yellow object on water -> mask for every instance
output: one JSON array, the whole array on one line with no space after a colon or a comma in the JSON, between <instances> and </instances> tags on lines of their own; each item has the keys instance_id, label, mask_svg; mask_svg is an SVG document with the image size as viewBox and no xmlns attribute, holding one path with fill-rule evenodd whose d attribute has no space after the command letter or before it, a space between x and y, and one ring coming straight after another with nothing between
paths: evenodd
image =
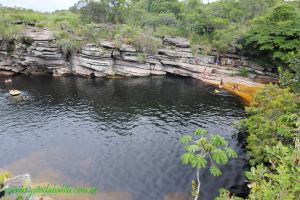
<instances>
[{"instance_id":1,"label":"yellow object on water","mask_svg":"<svg viewBox=\"0 0 300 200\"><path fill-rule=\"evenodd\" d=\"M216 89L215 88L215 92L216 94L220 93L220 91Z\"/></svg>"},{"instance_id":2,"label":"yellow object on water","mask_svg":"<svg viewBox=\"0 0 300 200\"><path fill-rule=\"evenodd\" d=\"M11 90L9 91L10 95L15 96L19 95L22 93L20 91L16 90Z\"/></svg>"}]
</instances>

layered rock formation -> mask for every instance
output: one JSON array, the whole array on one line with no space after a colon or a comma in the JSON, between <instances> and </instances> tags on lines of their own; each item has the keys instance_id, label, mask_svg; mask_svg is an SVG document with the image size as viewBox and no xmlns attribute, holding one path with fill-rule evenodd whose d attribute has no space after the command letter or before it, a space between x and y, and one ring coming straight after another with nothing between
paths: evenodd
<instances>
[{"instance_id":1,"label":"layered rock formation","mask_svg":"<svg viewBox=\"0 0 300 200\"><path fill-rule=\"evenodd\" d=\"M51 73L55 76L60 76L68 74L73 74L86 76L103 77L121 76L130 77L141 77L153 75L166 75L167 73L200 79L204 81L217 83L221 80L233 83L258 84L257 81L277 81L277 76L252 63L245 57L235 54L228 54L221 56L213 52L209 55L201 54L201 50L195 56L192 52L188 40L181 38L169 38L167 37L162 40L162 48L155 54L147 53L138 51L132 46L123 44L120 48L115 47L113 43L108 41L103 41L101 45L89 44L85 44L79 52L74 54L67 60L60 49L55 44L53 34L46 29L28 28L24 33L26 40L18 44L13 52L7 53L5 49L0 49L0 73L30 73L34 74L41 73ZM241 69L246 72L247 77L239 76Z\"/></svg>"},{"instance_id":2,"label":"layered rock formation","mask_svg":"<svg viewBox=\"0 0 300 200\"><path fill-rule=\"evenodd\" d=\"M26 73L37 74L52 73L55 69L59 69L60 71L64 69L70 69L70 64L64 60L61 50L56 47L54 43L55 38L51 32L45 29L28 28L23 34L23 41L16 44L15 50L12 52L7 52L4 48L0 49L0 70L4 71L10 71L18 73Z\"/></svg>"}]
</instances>

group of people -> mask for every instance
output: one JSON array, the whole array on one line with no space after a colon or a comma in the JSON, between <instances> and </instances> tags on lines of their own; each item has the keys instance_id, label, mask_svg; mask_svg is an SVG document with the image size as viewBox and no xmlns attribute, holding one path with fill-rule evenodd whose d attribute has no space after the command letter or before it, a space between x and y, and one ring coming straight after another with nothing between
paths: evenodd
<instances>
[{"instance_id":1,"label":"group of people","mask_svg":"<svg viewBox=\"0 0 300 200\"><path fill-rule=\"evenodd\" d=\"M3 82L7 83L5 84L12 83L12 79L7 79Z\"/></svg>"},{"instance_id":2,"label":"group of people","mask_svg":"<svg viewBox=\"0 0 300 200\"><path fill-rule=\"evenodd\" d=\"M214 58L214 65L219 65L226 66L224 65L231 66L237 66L239 65L239 61L238 60L234 60L229 58L219 57L221 56L217 56L215 57Z\"/></svg>"},{"instance_id":3,"label":"group of people","mask_svg":"<svg viewBox=\"0 0 300 200\"><path fill-rule=\"evenodd\" d=\"M234 84L232 88L233 90L234 92L235 90L240 91L240 88L238 84Z\"/></svg>"},{"instance_id":4,"label":"group of people","mask_svg":"<svg viewBox=\"0 0 300 200\"><path fill-rule=\"evenodd\" d=\"M234 84L232 88L233 91L237 91L235 90L240 91L240 88L238 84ZM219 84L219 88L222 89L224 88L224 84L223 79L221 79Z\"/></svg>"},{"instance_id":5,"label":"group of people","mask_svg":"<svg viewBox=\"0 0 300 200\"><path fill-rule=\"evenodd\" d=\"M212 72L207 71L206 67L203 72L203 78L205 78L207 76L211 76L212 74Z\"/></svg>"}]
</instances>

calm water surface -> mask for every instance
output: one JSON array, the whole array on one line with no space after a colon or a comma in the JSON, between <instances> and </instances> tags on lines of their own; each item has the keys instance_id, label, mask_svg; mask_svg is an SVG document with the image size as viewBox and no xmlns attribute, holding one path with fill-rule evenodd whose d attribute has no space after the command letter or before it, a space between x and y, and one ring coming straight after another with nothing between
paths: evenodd
<instances>
[{"instance_id":1,"label":"calm water surface","mask_svg":"<svg viewBox=\"0 0 300 200\"><path fill-rule=\"evenodd\" d=\"M246 164L244 152L240 148L234 135L236 131L233 127L233 123L239 120L244 114L243 105L238 98L226 93L212 94L213 88L204 84L197 80L168 77L158 77L117 80L91 80L73 77L60 78L42 77L25 77L19 76L13 78L13 83L9 85L4 84L4 78L0 78L0 168L8 169L15 174L28 173L32 175L34 182L48 182L58 184L67 184L73 186L97 186L99 193L94 199L106 199L160 200L175 199L187 199L191 186L191 182L196 176L195 171L189 167L181 164L180 159L183 149L178 140L182 134L192 134L194 130L200 127L206 128L210 133L219 133L229 140L231 145L239 154L239 158L231 161L228 166L222 167L223 175L220 179L211 176L208 170L203 170L201 174L202 188L201 199L213 199L217 194L219 188L235 188L243 183L244 179L243 171ZM19 97L10 97L7 91L12 88L22 90L23 95Z\"/></svg>"}]
</instances>

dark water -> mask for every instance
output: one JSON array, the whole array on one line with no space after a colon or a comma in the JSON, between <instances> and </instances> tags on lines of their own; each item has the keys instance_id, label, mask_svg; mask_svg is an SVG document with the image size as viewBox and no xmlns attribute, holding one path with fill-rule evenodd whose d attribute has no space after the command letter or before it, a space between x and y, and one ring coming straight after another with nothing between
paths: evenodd
<instances>
[{"instance_id":1,"label":"dark water","mask_svg":"<svg viewBox=\"0 0 300 200\"><path fill-rule=\"evenodd\" d=\"M73 186L97 186L98 190L102 195L106 194L111 199L153 200L182 199L190 192L191 182L195 177L195 171L188 166L183 166L179 159L184 150L177 139L183 134L192 134L195 129L199 127L206 128L209 132L222 134L239 154L239 158L231 161L228 166L222 167L223 176L219 178L212 177L208 170L202 170L201 177L202 184L201 193L201 199L214 199L220 187L229 188L242 184L244 179L243 173L246 162L244 153L238 146L234 135L236 131L233 127L233 123L239 120L244 113L242 104L238 98L225 93L217 95L212 93L213 88L204 84L197 80L190 79L157 77L120 80L90 80L72 77L54 79L49 77L19 77L13 77L12 85L4 85L4 78L0 78L0 167L11 171L16 174L29 172L35 182L48 182L58 184L67 184ZM12 97L8 95L8 88L20 89L23 93L21 97ZM93 199L101 199L97 196Z\"/></svg>"}]
</instances>

